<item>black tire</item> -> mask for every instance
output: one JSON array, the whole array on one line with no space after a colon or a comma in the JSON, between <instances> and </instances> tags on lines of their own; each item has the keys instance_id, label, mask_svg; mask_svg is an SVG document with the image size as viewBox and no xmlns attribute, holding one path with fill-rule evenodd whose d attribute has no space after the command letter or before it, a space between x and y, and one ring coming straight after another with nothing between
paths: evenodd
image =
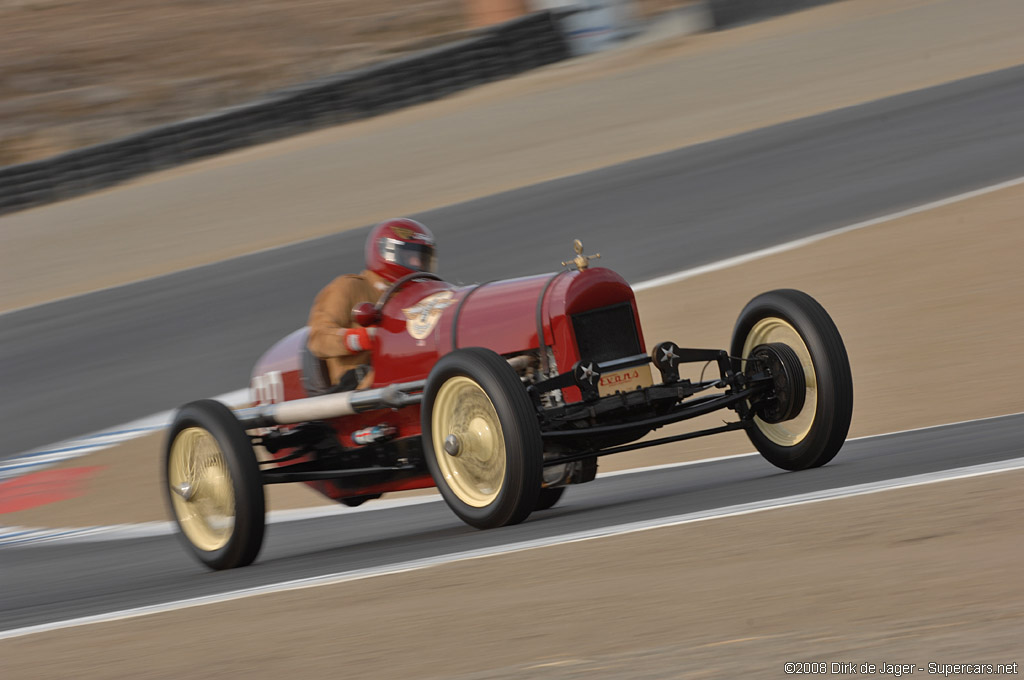
<instances>
[{"instance_id":1,"label":"black tire","mask_svg":"<svg viewBox=\"0 0 1024 680\"><path fill-rule=\"evenodd\" d=\"M537 505L542 483L543 465L542 441L535 409L519 377L503 358L489 349L466 348L457 350L441 358L430 373L425 386L421 412L424 451L428 468L444 499L456 515L469 525L483 529L515 524L525 520ZM444 441L450 435L455 436L454 455L444 451Z\"/></svg>"},{"instance_id":2,"label":"black tire","mask_svg":"<svg viewBox=\"0 0 1024 680\"><path fill-rule=\"evenodd\" d=\"M265 499L258 463L250 439L228 407L214 399L188 403L177 412L165 444L163 472L165 494L172 514L179 528L179 534L192 553L207 567L218 570L246 566L254 561L261 548L265 524ZM228 528L210 527L211 507L221 500L219 509L232 520ZM197 455L205 456L202 474L187 473L189 460L195 463ZM232 490L230 500L214 498L228 487ZM217 450L207 448L202 454L195 454L198 448L215 445Z\"/></svg>"},{"instance_id":3,"label":"black tire","mask_svg":"<svg viewBox=\"0 0 1024 680\"><path fill-rule=\"evenodd\" d=\"M538 498L534 511L540 511L550 509L558 503L564 494L566 487L550 487L541 489Z\"/></svg>"},{"instance_id":4,"label":"black tire","mask_svg":"<svg viewBox=\"0 0 1024 680\"><path fill-rule=\"evenodd\" d=\"M813 367L813 372L806 370L804 376L807 382L806 401L800 411L788 421L771 425L755 418L755 426L747 429L748 437L764 458L777 467L788 470L799 470L821 466L833 459L844 443L849 430L853 407L853 382L848 356L840 334L832 319L820 304L810 296L797 290L785 289L763 293L748 303L739 316L732 335L731 353L734 358L744 356L744 348L751 349L749 345L791 339L785 343ZM793 330L800 338L792 337Z\"/></svg>"}]
</instances>

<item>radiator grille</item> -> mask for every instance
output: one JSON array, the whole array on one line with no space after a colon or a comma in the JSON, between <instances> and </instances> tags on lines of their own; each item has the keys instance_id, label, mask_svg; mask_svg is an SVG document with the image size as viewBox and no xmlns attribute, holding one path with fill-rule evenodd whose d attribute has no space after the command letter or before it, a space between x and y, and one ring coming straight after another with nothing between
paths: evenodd
<instances>
[{"instance_id":1,"label":"radiator grille","mask_svg":"<svg viewBox=\"0 0 1024 680\"><path fill-rule=\"evenodd\" d=\"M602 362L642 353L635 324L632 306L629 302L625 302L572 315L572 321L581 358Z\"/></svg>"}]
</instances>

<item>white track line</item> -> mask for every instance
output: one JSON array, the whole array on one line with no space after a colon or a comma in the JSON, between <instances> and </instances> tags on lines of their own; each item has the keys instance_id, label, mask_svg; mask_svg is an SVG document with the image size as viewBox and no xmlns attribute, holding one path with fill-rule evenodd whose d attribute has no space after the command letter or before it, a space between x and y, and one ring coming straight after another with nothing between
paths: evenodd
<instances>
[{"instance_id":1,"label":"white track line","mask_svg":"<svg viewBox=\"0 0 1024 680\"><path fill-rule=\"evenodd\" d=\"M814 503L1003 472L1024 469L1024 457L1010 460L832 489L636 522L569 533L556 536L414 560L387 565L286 581L211 595L19 628L0 632L1 640L99 623L105 623L232 601L257 596L332 585L370 578L425 569L447 564L645 531Z\"/></svg>"},{"instance_id":2,"label":"white track line","mask_svg":"<svg viewBox=\"0 0 1024 680\"><path fill-rule=\"evenodd\" d=\"M923 204L903 210L788 242L671 274L640 282L633 286L635 292L675 283L704 274L721 270L774 255L790 251L839 235L925 212L968 200L1002 190L1024 184L1024 175L1013 179Z\"/></svg>"},{"instance_id":3,"label":"white track line","mask_svg":"<svg viewBox=\"0 0 1024 680\"><path fill-rule=\"evenodd\" d=\"M79 543L148 538L170 535L176 532L176 524L170 521L153 521L141 523L54 529L13 526L0 527L0 548L45 543ZM299 521L342 515L348 515L438 502L442 499L438 493L428 495L389 499L356 507L349 507L339 503L335 504L293 509L271 511L267 513L266 522L270 524Z\"/></svg>"},{"instance_id":4,"label":"white track line","mask_svg":"<svg viewBox=\"0 0 1024 680\"><path fill-rule=\"evenodd\" d=\"M170 423L175 411L164 411L108 429L14 455L0 462L0 481L117 445L166 428ZM248 389L241 389L220 395L214 398L233 407L239 407L248 403L249 398Z\"/></svg>"},{"instance_id":5,"label":"white track line","mask_svg":"<svg viewBox=\"0 0 1024 680\"><path fill-rule=\"evenodd\" d=\"M176 530L173 522L153 522L72 528L60 528L0 527L0 549L6 546L22 546L41 543L98 542L154 537L173 534ZM267 522L271 524L298 521L349 514L371 512L442 501L438 492L427 495L379 500L353 508L338 504L274 511L268 513ZM722 461L761 455L756 452L737 454L600 473L600 478L604 478L714 463ZM851 438L846 441L852 442L899 435L1019 416L1024 416L1024 411L1010 414L922 427Z\"/></svg>"}]
</instances>

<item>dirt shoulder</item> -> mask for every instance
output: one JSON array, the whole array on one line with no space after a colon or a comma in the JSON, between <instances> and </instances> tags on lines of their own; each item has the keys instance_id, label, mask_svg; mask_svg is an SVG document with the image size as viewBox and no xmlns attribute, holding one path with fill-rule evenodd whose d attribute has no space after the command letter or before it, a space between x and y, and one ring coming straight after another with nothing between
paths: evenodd
<instances>
[{"instance_id":1,"label":"dirt shoulder","mask_svg":"<svg viewBox=\"0 0 1024 680\"><path fill-rule=\"evenodd\" d=\"M567 62L413 109L248 150L148 177L120 188L0 218L0 310L16 308L374 222L383 217L417 212L744 131L1024 62L1024 44L1017 29L1024 21L1024 4L1010 0L852 0L733 30L668 40Z\"/></svg>"},{"instance_id":2,"label":"dirt shoulder","mask_svg":"<svg viewBox=\"0 0 1024 680\"><path fill-rule=\"evenodd\" d=\"M1018 225L1024 211L1024 187L1016 187L832 238L790 252L637 294L647 343L668 339L695 347L727 347L733 322L745 303L759 291L791 286L811 293L831 312L846 341L855 379L855 409L851 436L860 436L1022 411L1016 377L1024 370L1024 360L1008 352L1024 335L1024 315L1019 312L1019 291L1024 289L1024 270L1019 265L1019 253L1024 252L1024 233ZM86 526L167 519L159 478L161 436L155 435L63 464L62 468L99 465L82 496L18 512L0 514L0 524L11 526ZM601 472L746 452L753 449L742 433L729 434L603 458ZM328 503L321 496L298 484L271 488L270 507L280 509ZM614 267L615 252L606 252L603 258ZM709 427L720 421L711 415L703 421ZM685 430L680 424L658 434Z\"/></svg>"},{"instance_id":3,"label":"dirt shoulder","mask_svg":"<svg viewBox=\"0 0 1024 680\"><path fill-rule=\"evenodd\" d=\"M808 661L906 664L1023 662L1019 642L1024 634L1024 592L1015 578L1024 553L1018 525L1024 503L1019 491L1024 473L1013 472L711 521L453 564L408 573L67 630L0 642L6 670L11 677L164 678L209 674L214 667L255 678L306 677L445 678L452 680L522 678L780 678L786 661Z\"/></svg>"}]
</instances>

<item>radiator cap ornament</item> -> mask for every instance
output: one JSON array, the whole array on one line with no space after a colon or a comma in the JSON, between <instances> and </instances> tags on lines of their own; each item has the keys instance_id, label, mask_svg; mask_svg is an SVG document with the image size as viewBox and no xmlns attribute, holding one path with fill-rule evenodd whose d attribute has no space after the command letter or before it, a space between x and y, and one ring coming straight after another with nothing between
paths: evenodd
<instances>
[{"instance_id":1,"label":"radiator cap ornament","mask_svg":"<svg viewBox=\"0 0 1024 680\"><path fill-rule=\"evenodd\" d=\"M576 255L572 260L561 262L562 266L574 267L580 271L586 270L589 266L590 259L597 259L601 257L600 253L588 256L583 254L583 245L580 239L575 239L573 245Z\"/></svg>"}]
</instances>

